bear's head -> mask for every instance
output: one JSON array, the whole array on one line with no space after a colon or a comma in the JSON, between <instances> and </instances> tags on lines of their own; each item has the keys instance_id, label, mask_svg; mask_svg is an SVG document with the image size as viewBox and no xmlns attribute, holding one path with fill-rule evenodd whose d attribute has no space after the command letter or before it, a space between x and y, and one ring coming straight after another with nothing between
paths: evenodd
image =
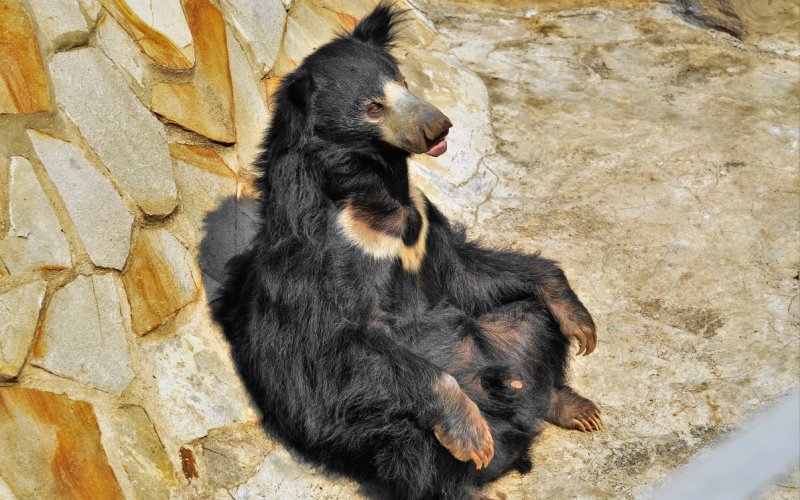
<instances>
[{"instance_id":1,"label":"bear's head","mask_svg":"<svg viewBox=\"0 0 800 500\"><path fill-rule=\"evenodd\" d=\"M276 96L277 108L274 116L283 123L273 123L273 127L285 126L284 139L314 137L363 152L376 152L425 153L437 157L447 150L446 136L452 124L448 118L434 106L414 95L409 91L395 59L390 53L401 15L390 5L382 1L370 14L361 20L351 33L340 36L308 56L297 69L285 77Z\"/></svg>"}]
</instances>

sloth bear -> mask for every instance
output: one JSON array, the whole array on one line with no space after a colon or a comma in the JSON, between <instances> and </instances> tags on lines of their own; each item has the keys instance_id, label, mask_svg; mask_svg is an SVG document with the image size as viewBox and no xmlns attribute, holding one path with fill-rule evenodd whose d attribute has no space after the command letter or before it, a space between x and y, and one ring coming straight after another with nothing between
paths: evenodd
<instances>
[{"instance_id":1,"label":"sloth bear","mask_svg":"<svg viewBox=\"0 0 800 500\"><path fill-rule=\"evenodd\" d=\"M382 2L350 32L319 48L282 80L263 152L256 162L260 224L250 250L230 260L226 281L212 304L213 314L229 340L240 373L270 432L306 460L360 481L385 498L464 498L511 470L526 472L532 467L528 451L544 420L562 427L590 431L602 427L597 407L565 384L570 339L577 339L580 353L590 354L597 344L593 320L553 261L531 254L489 250L466 240L463 229L453 225L409 179L407 160L411 154L442 155L451 121L438 109L410 93L390 51L400 19L394 7Z\"/></svg>"}]
</instances>

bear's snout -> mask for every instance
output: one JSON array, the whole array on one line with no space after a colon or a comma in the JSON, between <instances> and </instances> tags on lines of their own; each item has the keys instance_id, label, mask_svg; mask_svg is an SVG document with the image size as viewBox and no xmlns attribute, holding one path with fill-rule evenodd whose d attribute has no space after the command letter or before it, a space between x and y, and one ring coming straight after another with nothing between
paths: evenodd
<instances>
[{"instance_id":1,"label":"bear's snout","mask_svg":"<svg viewBox=\"0 0 800 500\"><path fill-rule=\"evenodd\" d=\"M452 122L440 111L436 108L429 105L433 110L431 118L423 122L423 130L427 143L427 147L426 154L436 157L447 151L447 144L446 137L450 128L452 127Z\"/></svg>"},{"instance_id":2,"label":"bear's snout","mask_svg":"<svg viewBox=\"0 0 800 500\"><path fill-rule=\"evenodd\" d=\"M382 134L385 141L400 148L412 153L426 153L432 156L438 156L444 153L447 148L446 136L449 130L453 125L449 118L433 105L417 97L408 90L394 81L390 81L384 86L388 112L387 120L381 124Z\"/></svg>"},{"instance_id":3,"label":"bear's snout","mask_svg":"<svg viewBox=\"0 0 800 500\"><path fill-rule=\"evenodd\" d=\"M426 113L426 116L423 122L423 130L427 141L431 144L445 137L452 125L451 121L443 113L433 106L430 106L431 110Z\"/></svg>"}]
</instances>

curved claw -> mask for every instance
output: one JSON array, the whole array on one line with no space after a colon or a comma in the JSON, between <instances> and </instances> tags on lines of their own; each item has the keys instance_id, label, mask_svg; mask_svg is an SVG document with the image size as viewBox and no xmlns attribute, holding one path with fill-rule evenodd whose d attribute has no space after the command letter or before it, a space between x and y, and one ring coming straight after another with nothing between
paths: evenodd
<instances>
[{"instance_id":1,"label":"curved claw","mask_svg":"<svg viewBox=\"0 0 800 500\"><path fill-rule=\"evenodd\" d=\"M596 333L595 333L594 329L586 326L581 326L576 328L573 332L567 335L570 337L574 337L577 341L579 346L575 356L585 355L589 355L595 350L597 343Z\"/></svg>"},{"instance_id":2,"label":"curved claw","mask_svg":"<svg viewBox=\"0 0 800 500\"><path fill-rule=\"evenodd\" d=\"M603 425L601 420L597 417L593 416L584 417L576 418L571 419L570 422L574 428L581 431L585 433L590 433L595 431L599 431L603 429Z\"/></svg>"},{"instance_id":3,"label":"curved claw","mask_svg":"<svg viewBox=\"0 0 800 500\"><path fill-rule=\"evenodd\" d=\"M571 422L578 427L581 431L586 432L588 432L587 431L584 425L581 420L576 419L572 419Z\"/></svg>"},{"instance_id":4,"label":"curved claw","mask_svg":"<svg viewBox=\"0 0 800 500\"><path fill-rule=\"evenodd\" d=\"M596 334L592 331L587 331L582 327L583 341L585 346L584 351L584 355L588 355L592 353L595 349L596 345Z\"/></svg>"},{"instance_id":5,"label":"curved claw","mask_svg":"<svg viewBox=\"0 0 800 500\"><path fill-rule=\"evenodd\" d=\"M489 431L487 426L488 447L483 451L483 468L487 467L493 458L494 454L494 442Z\"/></svg>"},{"instance_id":6,"label":"curved claw","mask_svg":"<svg viewBox=\"0 0 800 500\"><path fill-rule=\"evenodd\" d=\"M596 334L593 334L588 336L587 343L588 346L586 350L585 355L589 355L590 354L595 350L597 343L597 339Z\"/></svg>"},{"instance_id":7,"label":"curved claw","mask_svg":"<svg viewBox=\"0 0 800 500\"><path fill-rule=\"evenodd\" d=\"M494 454L494 450L493 441L489 441L488 448L478 451L473 451L470 455L469 461L470 460L474 462L477 470L479 470L487 467L491 461Z\"/></svg>"}]
</instances>

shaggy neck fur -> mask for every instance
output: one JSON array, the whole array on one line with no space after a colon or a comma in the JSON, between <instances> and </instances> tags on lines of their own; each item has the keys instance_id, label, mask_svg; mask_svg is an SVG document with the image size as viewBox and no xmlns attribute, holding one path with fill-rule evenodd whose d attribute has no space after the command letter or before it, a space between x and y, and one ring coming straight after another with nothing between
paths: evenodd
<instances>
[{"instance_id":1,"label":"shaggy neck fur","mask_svg":"<svg viewBox=\"0 0 800 500\"><path fill-rule=\"evenodd\" d=\"M425 253L428 228L427 208L424 194L409 180L406 155L385 154L362 158L356 161L361 168L339 170L329 178L329 192L340 210L337 220L340 230L347 240L360 250L379 260L399 259L404 269L410 272L419 272Z\"/></svg>"},{"instance_id":2,"label":"shaggy neck fur","mask_svg":"<svg viewBox=\"0 0 800 500\"><path fill-rule=\"evenodd\" d=\"M314 239L322 236L323 225L321 218L326 213L325 206L332 203L338 208L337 223L342 234L357 249L379 260L399 260L404 270L415 273L419 271L425 256L428 231L427 201L423 193L409 178L407 163L408 153L392 150L378 150L367 153L339 152L337 147L317 136L311 136L304 145L294 145L301 151L290 153L276 146L277 140L267 141L261 179L263 228L273 234L286 234ZM292 161L278 158L290 156Z\"/></svg>"}]
</instances>

